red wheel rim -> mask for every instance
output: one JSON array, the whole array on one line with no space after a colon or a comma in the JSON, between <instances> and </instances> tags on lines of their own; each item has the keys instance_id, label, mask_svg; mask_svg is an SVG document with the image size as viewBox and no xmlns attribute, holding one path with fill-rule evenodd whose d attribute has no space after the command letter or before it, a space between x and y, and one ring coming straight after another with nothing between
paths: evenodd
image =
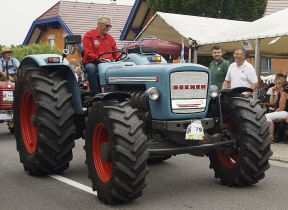
<instances>
[{"instance_id":1,"label":"red wheel rim","mask_svg":"<svg viewBox=\"0 0 288 210\"><path fill-rule=\"evenodd\" d=\"M32 95L31 91L27 90L25 90L23 94L21 99L20 114L20 120L21 130L23 141L27 151L30 153L32 153L35 151L37 143L37 131L36 126L35 128L32 124L31 116L35 116L36 111L36 107Z\"/></svg>"},{"instance_id":2,"label":"red wheel rim","mask_svg":"<svg viewBox=\"0 0 288 210\"><path fill-rule=\"evenodd\" d=\"M93 146L92 144L93 153L94 165L96 169L98 175L101 180L101 181L105 183L109 181L112 175L112 162L110 161L103 161L101 157L101 144L110 142L108 132L106 126L102 123L98 123L94 129L93 134Z\"/></svg>"},{"instance_id":3,"label":"red wheel rim","mask_svg":"<svg viewBox=\"0 0 288 210\"><path fill-rule=\"evenodd\" d=\"M235 151L235 153L233 154L225 154L225 152L223 151L216 151L216 154L219 160L224 167L229 168L233 168L237 163L239 159L240 155L240 148L238 147ZM228 114L223 114L223 119L225 124L226 122L230 127L230 129L233 133L237 131L238 127L238 126L237 122L236 122L234 117Z\"/></svg>"},{"instance_id":4,"label":"red wheel rim","mask_svg":"<svg viewBox=\"0 0 288 210\"><path fill-rule=\"evenodd\" d=\"M234 154L224 154L223 151L216 151L216 154L222 165L227 168L233 168L236 164L239 159L239 150L236 150L238 151Z\"/></svg>"}]
</instances>

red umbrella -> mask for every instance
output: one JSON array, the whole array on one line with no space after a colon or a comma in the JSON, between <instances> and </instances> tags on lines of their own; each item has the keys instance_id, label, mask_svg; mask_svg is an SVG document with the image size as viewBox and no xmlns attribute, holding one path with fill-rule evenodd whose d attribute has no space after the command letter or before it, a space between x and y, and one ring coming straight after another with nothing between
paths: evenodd
<instances>
[{"instance_id":1,"label":"red umbrella","mask_svg":"<svg viewBox=\"0 0 288 210\"><path fill-rule=\"evenodd\" d=\"M154 47L157 49L157 53L162 54L160 55L165 55L180 56L181 54L182 45L178 43L169 41L161 40L158 39L154 40L145 40L141 42L141 46L149 47L148 46ZM137 43L132 43L127 45L126 48L133 48L139 46L139 45L138 41ZM188 48L186 47L184 48L185 56L186 58L188 53Z\"/></svg>"}]
</instances>

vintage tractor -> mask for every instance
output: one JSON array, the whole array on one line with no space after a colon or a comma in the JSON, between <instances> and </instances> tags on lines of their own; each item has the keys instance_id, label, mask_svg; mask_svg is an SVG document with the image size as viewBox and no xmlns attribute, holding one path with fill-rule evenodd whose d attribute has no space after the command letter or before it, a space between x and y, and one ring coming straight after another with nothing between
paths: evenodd
<instances>
[{"instance_id":1,"label":"vintage tractor","mask_svg":"<svg viewBox=\"0 0 288 210\"><path fill-rule=\"evenodd\" d=\"M0 123L8 122L7 123L8 127L11 134L15 133L14 132L13 115L13 106L12 108L13 100L13 92L15 85L15 83L14 82L6 81L0 81Z\"/></svg>"},{"instance_id":2,"label":"vintage tractor","mask_svg":"<svg viewBox=\"0 0 288 210\"><path fill-rule=\"evenodd\" d=\"M21 64L15 89L14 110L15 135L21 162L28 173L32 175L62 173L69 167L69 163L72 159L72 150L74 146L74 140L82 136L85 140L86 162L93 189L101 201L110 204L134 200L140 196L146 184L145 177L148 173L147 160L159 162L179 154L189 154L197 156L208 156L211 162L210 166L215 172L215 177L220 179L222 183L231 186L246 186L254 184L265 177L264 173L269 167L269 158L272 153L270 149L271 138L268 132L268 124L264 115L265 112L253 98L241 94L252 90L247 88L225 89L219 92L215 86L210 87L210 73L206 67L192 63L168 64L162 57L156 53L154 48L139 46L127 52L121 51L117 61L99 64L100 83L102 87L102 93L94 95L87 91L80 91L73 73L64 56L54 55L31 55L24 58ZM71 36L65 44L78 44L79 39Z\"/></svg>"}]
</instances>

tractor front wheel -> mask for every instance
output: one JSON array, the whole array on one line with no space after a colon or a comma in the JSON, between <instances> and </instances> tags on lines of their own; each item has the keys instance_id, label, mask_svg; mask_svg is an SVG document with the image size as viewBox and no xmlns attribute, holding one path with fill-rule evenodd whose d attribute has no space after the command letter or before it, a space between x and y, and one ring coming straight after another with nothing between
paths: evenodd
<instances>
[{"instance_id":1,"label":"tractor front wheel","mask_svg":"<svg viewBox=\"0 0 288 210\"><path fill-rule=\"evenodd\" d=\"M210 159L210 168L213 168L215 172L215 177L220 179L223 184L230 186L245 186L254 184L265 177L264 172L270 167L268 162L269 158L272 154L270 147L271 138L268 131L268 124L264 114L266 113L253 98L238 97L232 97L222 103L223 121L227 127L221 131L225 132L226 136L236 140L236 145L226 150L213 150L208 155Z\"/></svg>"},{"instance_id":2,"label":"tractor front wheel","mask_svg":"<svg viewBox=\"0 0 288 210\"><path fill-rule=\"evenodd\" d=\"M143 131L143 122L137 118L136 110L131 107L128 102L104 101L94 102L88 110L88 116L86 120L86 132L85 145L87 164L90 178L91 178L94 191L97 191L97 196L102 202L111 204L133 200L142 195L142 189L146 186L145 177L148 171L147 166L147 159L148 155L146 143L147 138Z\"/></svg>"}]
</instances>

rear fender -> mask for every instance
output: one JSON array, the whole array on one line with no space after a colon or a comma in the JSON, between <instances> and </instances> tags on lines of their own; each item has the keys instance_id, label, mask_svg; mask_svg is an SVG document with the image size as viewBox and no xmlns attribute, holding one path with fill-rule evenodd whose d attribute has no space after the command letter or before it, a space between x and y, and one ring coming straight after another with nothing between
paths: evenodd
<instances>
[{"instance_id":1,"label":"rear fender","mask_svg":"<svg viewBox=\"0 0 288 210\"><path fill-rule=\"evenodd\" d=\"M80 114L82 111L82 106L81 101L80 90L75 76L74 73L70 67L68 62L66 59L62 59L62 56L55 54L39 54L37 55L30 55L25 57L22 61L20 65L20 69L24 67L25 66L36 66L41 67L44 69L49 69L53 70L57 69L57 70L65 72L64 74L64 78L68 80L68 86L72 95L72 100L73 106L77 114ZM60 62L56 63L48 63L48 57L58 57L60 58ZM17 72L19 73L17 74L21 74L21 70Z\"/></svg>"}]
</instances>

